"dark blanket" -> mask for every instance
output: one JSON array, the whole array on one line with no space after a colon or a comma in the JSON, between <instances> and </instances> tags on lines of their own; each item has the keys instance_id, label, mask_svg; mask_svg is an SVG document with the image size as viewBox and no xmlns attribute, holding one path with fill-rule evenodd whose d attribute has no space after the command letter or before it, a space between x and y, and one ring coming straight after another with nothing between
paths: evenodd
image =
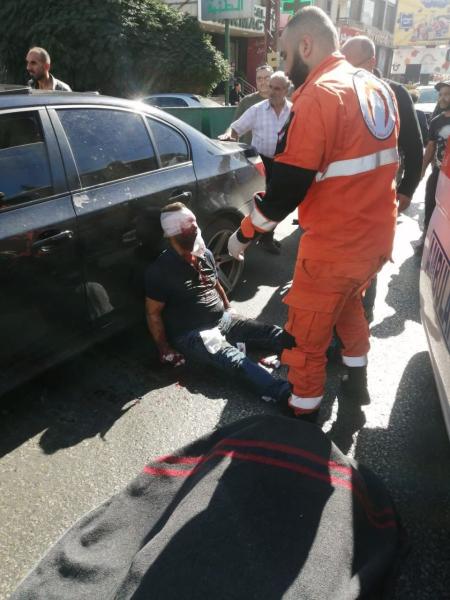
<instances>
[{"instance_id":1,"label":"dark blanket","mask_svg":"<svg viewBox=\"0 0 450 600\"><path fill-rule=\"evenodd\" d=\"M368 596L382 583L397 552L399 532L392 504L382 484L371 472L344 456L317 426L287 418L263 416L244 419L219 430L171 456L163 457L149 464L124 490L78 521L55 545L21 584L11 599L56 600L221 600L278 600L282 598L301 600L349 600Z\"/></svg>"}]
</instances>

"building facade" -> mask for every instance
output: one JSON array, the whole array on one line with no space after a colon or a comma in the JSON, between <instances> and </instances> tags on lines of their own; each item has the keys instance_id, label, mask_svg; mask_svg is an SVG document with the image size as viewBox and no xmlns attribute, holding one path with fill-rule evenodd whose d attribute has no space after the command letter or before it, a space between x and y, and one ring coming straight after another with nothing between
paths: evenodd
<instances>
[{"instance_id":1,"label":"building facade","mask_svg":"<svg viewBox=\"0 0 450 600\"><path fill-rule=\"evenodd\" d=\"M345 42L348 38L357 35L367 35L375 42L377 56L377 66L385 76L389 74L392 62L394 43L394 35L396 20L397 0L338 0L336 23L339 30L341 43Z\"/></svg>"},{"instance_id":2,"label":"building facade","mask_svg":"<svg viewBox=\"0 0 450 600\"><path fill-rule=\"evenodd\" d=\"M404 83L416 83L427 84L450 78L450 0L399 0L394 37L395 50L392 65L391 76Z\"/></svg>"},{"instance_id":3,"label":"building facade","mask_svg":"<svg viewBox=\"0 0 450 600\"><path fill-rule=\"evenodd\" d=\"M377 64L385 76L390 72L393 52L393 35L395 27L397 0L314 0L313 4L326 11L338 28L341 42L356 35L368 35L375 43L377 51ZM256 67L267 62L267 42L265 33L267 22L276 39L290 18L288 13L283 11L284 4L283 0L245 0L251 7L244 18L230 18L230 51L231 77L241 76L254 86ZM192 15L198 19L203 30L211 34L214 45L223 52L225 43L225 27L223 19L216 19L209 14L205 19L205 0L163 0L168 4L177 9ZM278 20L274 17L277 7L280 12ZM296 8L299 1L293 0L291 4ZM280 30L275 32L277 22ZM266 18L269 10L271 18ZM224 3L229 7L232 2Z\"/></svg>"}]
</instances>

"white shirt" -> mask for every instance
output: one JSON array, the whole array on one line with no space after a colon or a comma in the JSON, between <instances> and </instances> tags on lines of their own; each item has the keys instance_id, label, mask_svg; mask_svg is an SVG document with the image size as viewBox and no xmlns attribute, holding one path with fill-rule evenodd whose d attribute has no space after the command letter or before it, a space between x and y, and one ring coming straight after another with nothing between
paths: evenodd
<instances>
[{"instance_id":1,"label":"white shirt","mask_svg":"<svg viewBox=\"0 0 450 600\"><path fill-rule=\"evenodd\" d=\"M252 131L252 144L259 153L270 158L274 156L278 139L278 135L288 119L292 105L291 101L285 100L285 104L278 116L270 103L269 98L252 106L246 110L240 118L231 124L231 128L240 136L249 131Z\"/></svg>"}]
</instances>

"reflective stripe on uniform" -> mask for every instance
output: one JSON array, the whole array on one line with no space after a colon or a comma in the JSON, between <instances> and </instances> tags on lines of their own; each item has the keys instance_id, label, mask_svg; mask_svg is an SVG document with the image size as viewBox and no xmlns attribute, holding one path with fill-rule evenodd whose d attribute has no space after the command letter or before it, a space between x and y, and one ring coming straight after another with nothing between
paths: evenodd
<instances>
[{"instance_id":1,"label":"reflective stripe on uniform","mask_svg":"<svg viewBox=\"0 0 450 600\"><path fill-rule=\"evenodd\" d=\"M288 405L293 408L303 409L308 410L313 410L317 409L320 405L323 396L306 398L297 396L292 393L288 401Z\"/></svg>"},{"instance_id":2,"label":"reflective stripe on uniform","mask_svg":"<svg viewBox=\"0 0 450 600\"><path fill-rule=\"evenodd\" d=\"M252 210L250 214L251 221L253 225L258 231L267 232L272 231L278 224L278 222L267 219L259 209L255 202L253 206Z\"/></svg>"},{"instance_id":3,"label":"reflective stripe on uniform","mask_svg":"<svg viewBox=\"0 0 450 600\"><path fill-rule=\"evenodd\" d=\"M357 158L337 161L330 163L324 172L318 172L316 176L316 181L320 182L328 178L332 177L351 176L377 169L378 167L398 162L399 158L397 149L396 147L382 150L369 155L363 156Z\"/></svg>"},{"instance_id":4,"label":"reflective stripe on uniform","mask_svg":"<svg viewBox=\"0 0 450 600\"><path fill-rule=\"evenodd\" d=\"M342 356L342 360L344 365L348 367L364 367L368 365L367 355L363 355L363 356L354 357Z\"/></svg>"}]
</instances>

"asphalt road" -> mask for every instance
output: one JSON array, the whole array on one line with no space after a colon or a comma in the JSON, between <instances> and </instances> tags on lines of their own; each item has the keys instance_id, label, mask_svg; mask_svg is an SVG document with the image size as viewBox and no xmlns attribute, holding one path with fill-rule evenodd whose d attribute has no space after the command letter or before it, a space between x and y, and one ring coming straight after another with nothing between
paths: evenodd
<instances>
[{"instance_id":1,"label":"asphalt road","mask_svg":"<svg viewBox=\"0 0 450 600\"><path fill-rule=\"evenodd\" d=\"M93 348L8 395L0 401L0 560L1 568L0 599L7 598L35 562L76 519L125 486L151 457L168 453L216 427L245 416L264 413L276 414L280 410L259 400L232 381L222 380L213 373L180 371L157 366L145 331L137 328ZM341 449L374 470L386 484L395 500L409 539L409 552L404 559L394 598L399 599L439 600L450 597L450 447L443 423L419 314L419 262L410 243L419 237L419 219L422 212L423 187L418 191L414 205L399 220L393 264L387 265L380 276L372 337L369 371L370 405L356 411L338 402L338 367L330 364L327 389L320 416L320 425ZM243 314L282 324L286 314L280 298L290 281L299 234L288 218L278 229L278 238L284 238L282 257L270 256L256 246L248 252L244 280L234 299L234 307Z\"/></svg>"}]
</instances>

